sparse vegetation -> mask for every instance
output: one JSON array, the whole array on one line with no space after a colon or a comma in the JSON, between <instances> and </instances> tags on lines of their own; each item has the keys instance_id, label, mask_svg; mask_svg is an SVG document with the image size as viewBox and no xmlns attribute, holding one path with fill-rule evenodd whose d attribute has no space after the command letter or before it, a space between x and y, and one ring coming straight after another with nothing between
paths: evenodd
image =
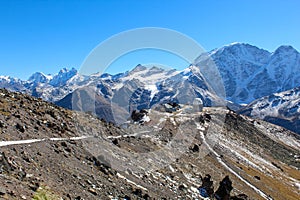
<instances>
[{"instance_id":1,"label":"sparse vegetation","mask_svg":"<svg viewBox=\"0 0 300 200\"><path fill-rule=\"evenodd\" d=\"M33 200L60 200L61 198L55 194L46 187L42 188L39 188L34 195L32 199Z\"/></svg>"}]
</instances>

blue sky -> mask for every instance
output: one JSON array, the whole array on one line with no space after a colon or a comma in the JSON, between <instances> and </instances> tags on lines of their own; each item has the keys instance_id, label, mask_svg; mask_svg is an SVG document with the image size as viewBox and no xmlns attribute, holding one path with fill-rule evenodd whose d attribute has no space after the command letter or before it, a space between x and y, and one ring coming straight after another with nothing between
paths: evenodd
<instances>
[{"instance_id":1,"label":"blue sky","mask_svg":"<svg viewBox=\"0 0 300 200\"><path fill-rule=\"evenodd\" d=\"M249 43L273 52L279 46L283 44L291 45L300 51L300 1L296 0L208 0L97 0L39 0L6 0L0 0L0 75L9 75L26 79L34 72L39 71L46 73L55 73L63 67L74 67L78 69L91 50L104 40L117 33L131 29L145 27L162 27L176 30L193 38L207 50L211 50L236 41ZM135 66L127 66L150 61L149 58L145 59L140 54L124 59L124 63L118 62L120 66L118 70L122 71ZM176 58L171 62L169 58L170 65L175 65ZM153 63L161 61L153 59Z\"/></svg>"}]
</instances>

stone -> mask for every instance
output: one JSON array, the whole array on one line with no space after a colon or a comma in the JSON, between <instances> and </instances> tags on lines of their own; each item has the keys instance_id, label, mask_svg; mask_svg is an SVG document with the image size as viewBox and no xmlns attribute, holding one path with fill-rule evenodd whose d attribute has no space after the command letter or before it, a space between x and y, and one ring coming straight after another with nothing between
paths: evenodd
<instances>
[{"instance_id":1,"label":"stone","mask_svg":"<svg viewBox=\"0 0 300 200\"><path fill-rule=\"evenodd\" d=\"M17 122L16 129L23 133L25 132L25 126L23 126L18 123Z\"/></svg>"},{"instance_id":2,"label":"stone","mask_svg":"<svg viewBox=\"0 0 300 200\"><path fill-rule=\"evenodd\" d=\"M94 195L97 195L97 193L95 189L91 188L90 187L88 191Z\"/></svg>"},{"instance_id":3,"label":"stone","mask_svg":"<svg viewBox=\"0 0 300 200\"><path fill-rule=\"evenodd\" d=\"M5 188L0 186L0 195L2 195L2 196L6 194L7 192Z\"/></svg>"},{"instance_id":4,"label":"stone","mask_svg":"<svg viewBox=\"0 0 300 200\"><path fill-rule=\"evenodd\" d=\"M233 188L232 186L232 182L229 177L230 176L226 176L220 183L220 185L218 189L215 194L215 198L218 200L229 200L230 198L230 193Z\"/></svg>"}]
</instances>

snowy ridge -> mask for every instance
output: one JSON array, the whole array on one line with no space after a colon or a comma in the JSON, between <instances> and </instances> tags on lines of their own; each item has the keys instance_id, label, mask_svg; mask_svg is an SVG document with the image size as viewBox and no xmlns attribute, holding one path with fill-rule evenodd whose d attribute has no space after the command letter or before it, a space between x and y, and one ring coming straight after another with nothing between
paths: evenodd
<instances>
[{"instance_id":1,"label":"snowy ridge","mask_svg":"<svg viewBox=\"0 0 300 200\"><path fill-rule=\"evenodd\" d=\"M37 72L35 73L31 76L30 77L28 80L28 82L35 83L33 84L43 83L47 83L54 78L53 77L52 75L45 75L45 74L41 72Z\"/></svg>"},{"instance_id":2,"label":"snowy ridge","mask_svg":"<svg viewBox=\"0 0 300 200\"><path fill-rule=\"evenodd\" d=\"M295 89L280 93L276 93L270 96L257 100L249 105L249 106L253 107L251 114L254 117L260 118L264 119L266 116L279 117L286 115L287 120L288 119L293 117L292 113L299 113L300 111L300 88L295 88ZM290 110L293 112L286 113L285 114L284 110Z\"/></svg>"},{"instance_id":3,"label":"snowy ridge","mask_svg":"<svg viewBox=\"0 0 300 200\"><path fill-rule=\"evenodd\" d=\"M262 119L279 125L299 133L300 105L300 89L298 86L297 88L279 93L275 93L269 96L264 97L254 101L238 112L256 118Z\"/></svg>"},{"instance_id":4,"label":"snowy ridge","mask_svg":"<svg viewBox=\"0 0 300 200\"><path fill-rule=\"evenodd\" d=\"M223 79L226 91L226 95L227 99L235 103L241 104L243 103L247 104L258 98L277 92L281 92L296 87L300 85L300 54L292 46L281 46L272 53L248 44L238 43L232 43L234 44L227 45L223 47L201 55L196 59L195 64L200 67L203 74L209 71L208 64L212 58L218 68Z\"/></svg>"},{"instance_id":5,"label":"snowy ridge","mask_svg":"<svg viewBox=\"0 0 300 200\"><path fill-rule=\"evenodd\" d=\"M221 100L216 95L211 92L209 87L202 76L198 67L192 66L182 71L171 70L167 70L156 67L151 67L151 68L139 65L132 70L127 72L114 75L106 74L93 74L90 76L84 76L79 74L76 69L62 69L57 75L46 75L40 72L35 73L26 81L19 80L13 84L12 79L8 77L2 77L3 80L0 79L0 87L4 87L13 91L19 91L28 93L36 97L40 97L47 101L54 102L60 101L68 95L79 89L82 89L86 87L93 87L97 88L97 93L99 94L109 101L113 100L120 96L125 96L125 100L132 102L136 102L138 107L143 104L142 108L147 108L161 101L168 101L172 99L181 99L182 103L186 103L192 100L186 100L181 93L184 92L192 96L201 97L204 103L210 105L216 101L220 102Z\"/></svg>"},{"instance_id":6,"label":"snowy ridge","mask_svg":"<svg viewBox=\"0 0 300 200\"><path fill-rule=\"evenodd\" d=\"M8 76L0 76L0 79L4 81L8 81L9 82L10 81L10 77Z\"/></svg>"},{"instance_id":7,"label":"snowy ridge","mask_svg":"<svg viewBox=\"0 0 300 200\"><path fill-rule=\"evenodd\" d=\"M120 83L114 85L113 88L114 89L120 89L127 81L131 81L135 79L136 79L145 84L146 85L152 85L150 86L156 85L156 83L160 82L166 79L179 73L178 71L170 70L164 70L156 67L148 68L139 65L133 69L127 76L122 77L119 79L118 79Z\"/></svg>"}]
</instances>

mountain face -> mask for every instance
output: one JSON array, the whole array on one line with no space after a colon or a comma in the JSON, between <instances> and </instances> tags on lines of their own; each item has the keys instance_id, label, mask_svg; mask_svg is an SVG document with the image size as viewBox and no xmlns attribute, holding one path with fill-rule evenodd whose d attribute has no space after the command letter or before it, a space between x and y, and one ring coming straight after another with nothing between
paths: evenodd
<instances>
[{"instance_id":1,"label":"mountain face","mask_svg":"<svg viewBox=\"0 0 300 200\"><path fill-rule=\"evenodd\" d=\"M278 92L289 90L300 85L300 54L292 46L280 46L275 52L271 53L267 51L248 44L236 43L200 55L195 61L195 65L199 66L202 73L204 74L210 70L208 66L212 59L215 65L219 70L223 80L226 91L226 98L234 103L243 104L247 104L258 98Z\"/></svg>"},{"instance_id":2,"label":"mountain face","mask_svg":"<svg viewBox=\"0 0 300 200\"><path fill-rule=\"evenodd\" d=\"M91 104L91 102L96 102L92 107L88 107L81 106L81 108L77 106L76 110L95 112L99 117L118 124L125 123L132 112L134 110L148 109L167 102L174 102L182 104L193 104L195 99L199 99L205 107L206 106L220 105L225 102L214 93L197 67L191 66L183 71L169 70L165 70L155 67L149 68L139 65L131 71L114 77L110 75L100 76L91 76L88 82L89 84L76 90L64 98L56 102L56 104L66 108L69 108L75 105L82 105ZM103 112L105 105L110 107L110 112L107 110ZM90 91L79 97L78 94L83 94L85 90Z\"/></svg>"},{"instance_id":3,"label":"mountain face","mask_svg":"<svg viewBox=\"0 0 300 200\"><path fill-rule=\"evenodd\" d=\"M47 101L53 102L58 101L77 88L81 86L84 82L85 77L78 75L77 70L73 68L70 70L63 68L58 74L54 75L46 75L40 72L34 73L27 81L23 81L19 79L15 79L10 77L0 77L0 88L4 88L8 89L12 91L17 91L26 93L36 97L42 98Z\"/></svg>"},{"instance_id":4,"label":"mountain face","mask_svg":"<svg viewBox=\"0 0 300 200\"><path fill-rule=\"evenodd\" d=\"M6 88L11 90L14 91L24 92L27 91L26 87L24 86L25 82L20 80L21 79L14 78L7 76L0 76L0 87L2 88Z\"/></svg>"},{"instance_id":5,"label":"mountain face","mask_svg":"<svg viewBox=\"0 0 300 200\"><path fill-rule=\"evenodd\" d=\"M26 81L0 76L0 87L9 89L13 91L20 91L43 99L47 101L54 102L61 106L68 108L74 107L78 110L87 111L93 111L101 118L122 123L128 118L133 110L147 109L166 102L173 102L185 104L193 104L194 99L199 99L204 106L208 106L225 105L224 99L229 101L231 108L238 109L240 104L248 104L255 100L274 93L281 92L300 86L300 57L298 52L290 46L281 46L272 53L248 44L234 43L212 51L202 54L195 60L194 64L181 71L160 69L156 67L149 68L139 65L131 71L114 75L107 74L95 74L88 76L80 75L74 68L70 70L64 69L55 75L46 75L38 72L34 74ZM84 101L91 103L95 101L94 105L89 106L84 109L80 107ZM80 97L86 97L80 100L83 102L73 102ZM220 73L214 72L214 66ZM103 108L109 104L109 109ZM117 115L119 119L112 117ZM88 92L83 92L86 88Z\"/></svg>"},{"instance_id":6,"label":"mountain face","mask_svg":"<svg viewBox=\"0 0 300 200\"><path fill-rule=\"evenodd\" d=\"M35 73L31 76L30 77L28 80L28 82L33 84L36 85L40 83L48 83L52 78L52 76L48 75L48 76L40 72L37 72Z\"/></svg>"},{"instance_id":7,"label":"mountain face","mask_svg":"<svg viewBox=\"0 0 300 200\"><path fill-rule=\"evenodd\" d=\"M282 126L297 133L300 133L300 88L298 87L291 90L285 91L286 92L277 93L261 98L251 103L239 111L239 113L256 118L262 119L269 122Z\"/></svg>"},{"instance_id":8,"label":"mountain face","mask_svg":"<svg viewBox=\"0 0 300 200\"><path fill-rule=\"evenodd\" d=\"M73 68L71 70L63 69L56 75L52 78L50 79L49 84L54 87L58 87L66 85L67 82L77 74L77 70Z\"/></svg>"},{"instance_id":9,"label":"mountain face","mask_svg":"<svg viewBox=\"0 0 300 200\"><path fill-rule=\"evenodd\" d=\"M190 113L188 106L179 108L175 113L169 113L155 109L150 109L147 115L148 120L142 125L130 121L127 127L117 127L113 124L101 121L94 116L87 113L70 111L31 96L0 89L0 148L0 199L7 199L190 199L203 199L207 197L217 196L224 199L299 199L299 178L300 136L282 128L260 120L255 120L221 108L212 107Z\"/></svg>"}]
</instances>

